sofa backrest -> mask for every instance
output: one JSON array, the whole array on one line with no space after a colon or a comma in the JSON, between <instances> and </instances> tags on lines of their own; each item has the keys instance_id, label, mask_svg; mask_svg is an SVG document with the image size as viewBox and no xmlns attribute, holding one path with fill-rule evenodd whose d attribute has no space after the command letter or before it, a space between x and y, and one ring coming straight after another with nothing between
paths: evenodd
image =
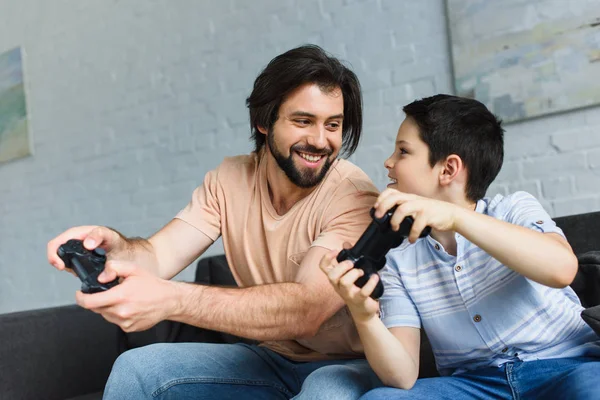
<instances>
[{"instance_id":1,"label":"sofa backrest","mask_svg":"<svg viewBox=\"0 0 600 400\"><path fill-rule=\"evenodd\" d=\"M573 249L576 255L591 251L600 251L600 211L582 214L560 217L553 219L556 223L563 231Z\"/></svg>"}]
</instances>

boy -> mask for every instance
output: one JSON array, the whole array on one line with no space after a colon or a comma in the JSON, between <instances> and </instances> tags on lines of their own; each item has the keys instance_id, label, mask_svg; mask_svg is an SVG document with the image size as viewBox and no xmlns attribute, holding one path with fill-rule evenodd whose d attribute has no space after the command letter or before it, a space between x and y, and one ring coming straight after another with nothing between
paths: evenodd
<instances>
[{"instance_id":1,"label":"boy","mask_svg":"<svg viewBox=\"0 0 600 400\"><path fill-rule=\"evenodd\" d=\"M378 279L375 274L361 290L352 283L364 273L347 262L337 263L333 252L322 259L321 267L338 293L347 303L358 329L368 361L386 387L373 390L361 398L368 399L449 397L460 398L518 398L522 397L561 398L600 398L600 385L596 382L600 373L600 348L598 338L580 317L581 304L569 285L577 272L577 260L563 234L534 197L524 192L484 199L485 192L500 170L503 159L503 129L499 120L482 104L474 100L445 95L438 95L413 102L405 107L406 118L399 128L394 153L385 162L391 182L375 203L376 216L381 217L387 209L399 205L391 221L394 230L407 215L415 217L409 240L387 254L387 265L380 273L385 290L379 304L369 297ZM441 377L418 380L421 325L430 340ZM427 225L433 229L429 237L418 239L419 234Z\"/></svg>"}]
</instances>

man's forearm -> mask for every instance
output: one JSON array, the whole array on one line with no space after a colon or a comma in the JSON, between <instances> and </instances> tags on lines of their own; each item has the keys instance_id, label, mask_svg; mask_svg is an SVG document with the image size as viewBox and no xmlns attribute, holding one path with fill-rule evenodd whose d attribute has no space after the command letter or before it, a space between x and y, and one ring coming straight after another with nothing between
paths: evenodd
<instances>
[{"instance_id":1,"label":"man's forearm","mask_svg":"<svg viewBox=\"0 0 600 400\"><path fill-rule=\"evenodd\" d=\"M479 214L462 209L457 218L456 231L506 266L523 275L539 283L552 287L563 287L570 284L577 269L577 260L568 246L550 235L534 231L527 228L505 222L486 215Z\"/></svg>"},{"instance_id":2,"label":"man's forearm","mask_svg":"<svg viewBox=\"0 0 600 400\"><path fill-rule=\"evenodd\" d=\"M117 249L117 256L118 258L130 261L152 272L154 275L159 276L159 264L153 247L149 240L139 237L132 237L130 238L126 237L115 229L111 228L114 231L124 240L124 244L122 248Z\"/></svg>"},{"instance_id":3,"label":"man's forearm","mask_svg":"<svg viewBox=\"0 0 600 400\"><path fill-rule=\"evenodd\" d=\"M322 301L307 294L306 287L297 283L283 283L255 286L247 288L226 288L197 285L173 281L177 306L168 319L186 323L192 325L261 341L295 339L314 335L323 320L323 309ZM340 298L340 308L342 303Z\"/></svg>"}]
</instances>

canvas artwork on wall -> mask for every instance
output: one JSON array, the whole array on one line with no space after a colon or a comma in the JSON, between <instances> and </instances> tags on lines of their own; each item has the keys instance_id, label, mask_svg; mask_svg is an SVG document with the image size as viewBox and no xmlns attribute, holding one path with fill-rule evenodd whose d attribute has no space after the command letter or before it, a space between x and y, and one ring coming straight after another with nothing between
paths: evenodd
<instances>
[{"instance_id":1,"label":"canvas artwork on wall","mask_svg":"<svg viewBox=\"0 0 600 400\"><path fill-rule=\"evenodd\" d=\"M31 154L31 150L28 123L24 83L23 78L22 57L21 48L16 48L0 54L0 163L26 156Z\"/></svg>"},{"instance_id":2,"label":"canvas artwork on wall","mask_svg":"<svg viewBox=\"0 0 600 400\"><path fill-rule=\"evenodd\" d=\"M447 0L447 5L456 94L476 99L482 102L506 122L519 120L600 103L600 2L584 0L573 1L537 0Z\"/></svg>"}]
</instances>

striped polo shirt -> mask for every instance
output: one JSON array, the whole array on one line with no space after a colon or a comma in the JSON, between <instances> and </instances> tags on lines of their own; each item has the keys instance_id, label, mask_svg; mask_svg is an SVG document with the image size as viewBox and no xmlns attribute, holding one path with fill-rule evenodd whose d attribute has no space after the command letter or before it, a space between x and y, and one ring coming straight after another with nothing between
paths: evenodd
<instances>
[{"instance_id":1,"label":"striped polo shirt","mask_svg":"<svg viewBox=\"0 0 600 400\"><path fill-rule=\"evenodd\" d=\"M577 296L571 288L556 289L539 284L506 267L456 232L457 256L449 255L440 243L431 237L422 238L412 245L407 241L388 253L386 265L380 274L385 290L380 302L381 318L387 328L405 326L425 329L434 353L438 371L443 376L483 367L498 366L508 361L600 355L600 342L598 337L579 315L583 308ZM517 192L508 196L499 195L477 201L476 212L541 232L553 232L564 235L537 200L527 192Z\"/></svg>"}]
</instances>

